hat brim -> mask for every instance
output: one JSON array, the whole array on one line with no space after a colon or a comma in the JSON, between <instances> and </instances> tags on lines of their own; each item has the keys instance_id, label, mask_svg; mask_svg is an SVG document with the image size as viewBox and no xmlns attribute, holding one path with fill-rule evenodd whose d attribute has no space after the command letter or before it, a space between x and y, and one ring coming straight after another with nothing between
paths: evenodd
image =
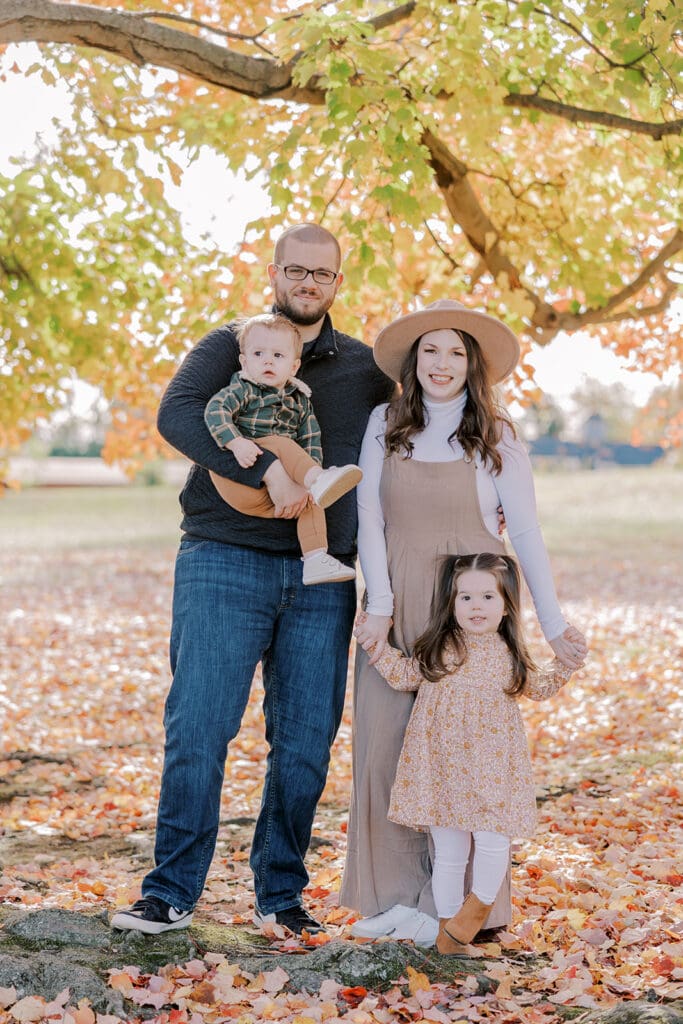
<instances>
[{"instance_id":1,"label":"hat brim","mask_svg":"<svg viewBox=\"0 0 683 1024\"><path fill-rule=\"evenodd\" d=\"M394 321L382 330L376 339L373 350L375 361L381 370L396 382L400 381L402 366L413 343L424 334L430 331L442 329L462 330L474 337L482 351L491 383L499 383L513 371L519 360L520 352L519 342L514 333L507 325L483 312L465 309L431 309L427 308L404 316Z\"/></svg>"}]
</instances>

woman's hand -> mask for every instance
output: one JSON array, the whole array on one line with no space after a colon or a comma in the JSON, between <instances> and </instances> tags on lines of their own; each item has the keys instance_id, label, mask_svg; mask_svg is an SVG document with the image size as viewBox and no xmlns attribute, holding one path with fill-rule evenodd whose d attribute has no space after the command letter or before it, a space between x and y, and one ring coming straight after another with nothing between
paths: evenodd
<instances>
[{"instance_id":1,"label":"woman's hand","mask_svg":"<svg viewBox=\"0 0 683 1024\"><path fill-rule=\"evenodd\" d=\"M576 669L584 664L588 648L583 634L577 629L570 625L561 635L549 642L558 660L567 668Z\"/></svg>"},{"instance_id":2,"label":"woman's hand","mask_svg":"<svg viewBox=\"0 0 683 1024\"><path fill-rule=\"evenodd\" d=\"M357 616L354 631L356 639L366 652L370 653L369 664L374 665L386 648L388 636L393 621L390 616L386 616L371 614L361 611Z\"/></svg>"}]
</instances>

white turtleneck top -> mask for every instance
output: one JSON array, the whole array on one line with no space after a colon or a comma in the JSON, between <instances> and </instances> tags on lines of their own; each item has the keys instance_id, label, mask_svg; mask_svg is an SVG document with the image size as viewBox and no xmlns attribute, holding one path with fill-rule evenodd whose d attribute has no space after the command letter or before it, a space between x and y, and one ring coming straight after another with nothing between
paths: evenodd
<instances>
[{"instance_id":1,"label":"white turtleneck top","mask_svg":"<svg viewBox=\"0 0 683 1024\"><path fill-rule=\"evenodd\" d=\"M538 523L531 465L524 445L506 428L498 448L502 458L502 471L496 476L476 457L475 461L478 498L484 524L494 537L498 536L497 506L501 505L504 511L508 535L533 599L540 625L547 640L556 639L567 627L557 600L549 560ZM357 489L359 520L358 546L362 570L368 593L367 612L388 617L393 613L394 601L388 570L384 532L385 523L380 501L380 481L385 455L384 443L386 404L373 409L364 438L359 463L364 476ZM429 462L457 461L465 456L462 447L456 439L449 443L448 438L460 423L467 396L465 391L450 402L438 403L424 399L427 426L413 437L413 460Z\"/></svg>"}]
</instances>

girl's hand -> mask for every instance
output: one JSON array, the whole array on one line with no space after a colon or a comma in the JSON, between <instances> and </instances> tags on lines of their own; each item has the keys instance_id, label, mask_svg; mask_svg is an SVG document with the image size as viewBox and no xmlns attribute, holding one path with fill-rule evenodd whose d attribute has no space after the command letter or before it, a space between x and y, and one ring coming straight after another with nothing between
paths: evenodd
<instances>
[{"instance_id":1,"label":"girl's hand","mask_svg":"<svg viewBox=\"0 0 683 1024\"><path fill-rule=\"evenodd\" d=\"M369 664L374 665L382 654L387 645L387 639L393 621L391 617L371 614L361 611L357 616L354 631L356 639L366 652L371 652Z\"/></svg>"},{"instance_id":2,"label":"girl's hand","mask_svg":"<svg viewBox=\"0 0 683 1024\"><path fill-rule=\"evenodd\" d=\"M570 625L560 636L549 642L558 660L567 668L576 669L584 664L588 648L583 634L577 629Z\"/></svg>"}]
</instances>

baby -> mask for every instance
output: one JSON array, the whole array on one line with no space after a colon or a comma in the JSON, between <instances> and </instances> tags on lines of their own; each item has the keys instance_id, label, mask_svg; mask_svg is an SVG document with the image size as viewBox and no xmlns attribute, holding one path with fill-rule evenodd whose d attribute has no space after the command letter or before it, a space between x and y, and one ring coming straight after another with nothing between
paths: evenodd
<instances>
[{"instance_id":1,"label":"baby","mask_svg":"<svg viewBox=\"0 0 683 1024\"><path fill-rule=\"evenodd\" d=\"M355 571L328 553L324 510L355 486L363 475L356 465L323 469L319 426L312 407L308 385L296 378L303 345L297 326L280 314L263 314L246 320L236 331L240 347L240 372L233 375L229 384L210 399L205 410L205 423L219 447L230 450L243 468L252 466L265 449L275 454L292 480L309 490L311 501L297 519L297 532L303 556L303 583L308 585L354 579ZM225 501L245 515L273 518L274 505L265 486L258 490L210 473L214 484Z\"/></svg>"}]
</instances>

